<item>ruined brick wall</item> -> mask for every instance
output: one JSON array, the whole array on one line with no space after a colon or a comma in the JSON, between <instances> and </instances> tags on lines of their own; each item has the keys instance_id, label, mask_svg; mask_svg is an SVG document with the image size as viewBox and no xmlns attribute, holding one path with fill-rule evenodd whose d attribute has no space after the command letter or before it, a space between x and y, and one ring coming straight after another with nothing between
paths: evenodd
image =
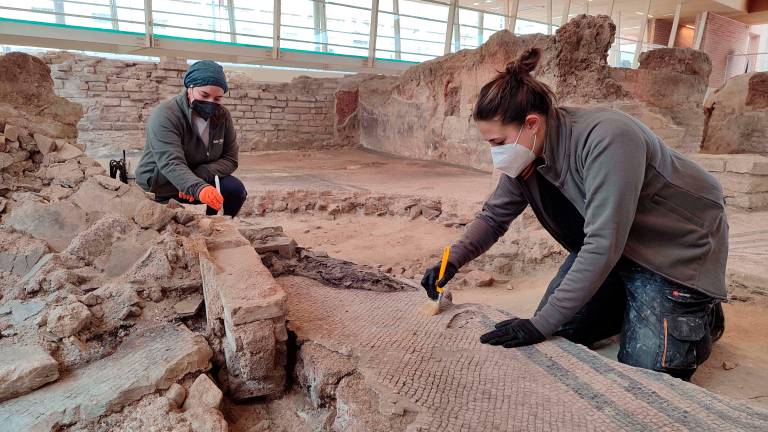
<instances>
[{"instance_id":1,"label":"ruined brick wall","mask_svg":"<svg viewBox=\"0 0 768 432\"><path fill-rule=\"evenodd\" d=\"M179 94L183 88L183 75L188 66L185 60L163 57L159 63L107 59L62 52L49 52L41 57L51 67L55 90L58 95L83 105L86 114L78 125L80 143L85 145L89 154L96 157L114 155L123 150L141 151L144 147L146 122L153 108L161 101ZM334 95L339 79L299 77L288 83L261 82L246 72L238 71L227 71L230 90L223 103L231 113L238 136L238 142L242 151L308 148L320 148L334 145Z\"/></svg>"},{"instance_id":2,"label":"ruined brick wall","mask_svg":"<svg viewBox=\"0 0 768 432\"><path fill-rule=\"evenodd\" d=\"M649 22L649 29L650 43L666 46L668 45L673 22L667 19L651 19Z\"/></svg>"},{"instance_id":3,"label":"ruined brick wall","mask_svg":"<svg viewBox=\"0 0 768 432\"><path fill-rule=\"evenodd\" d=\"M709 82L710 87L721 87L728 77L745 72L747 58L743 56L728 59L728 55L745 53L749 42L749 25L712 13L708 12L700 49L710 56L713 67Z\"/></svg>"},{"instance_id":4,"label":"ruined brick wall","mask_svg":"<svg viewBox=\"0 0 768 432\"><path fill-rule=\"evenodd\" d=\"M442 161L485 170L492 168L488 145L484 142L471 118L471 113L481 87L492 79L507 63L516 59L523 50L533 46L543 49L542 60L533 75L551 86L564 106L599 106L622 110L642 120L669 145L679 151L689 153L699 151L705 118L702 107L711 66L706 54L688 49L659 49L641 56L639 70L610 68L607 62L607 54L614 40L615 27L609 17L581 15L572 19L553 36L539 35L515 36L506 31L497 32L484 45L474 50L465 50L413 66L400 77L375 76L362 81L359 86L360 141L364 147L406 157Z\"/></svg>"}]
</instances>

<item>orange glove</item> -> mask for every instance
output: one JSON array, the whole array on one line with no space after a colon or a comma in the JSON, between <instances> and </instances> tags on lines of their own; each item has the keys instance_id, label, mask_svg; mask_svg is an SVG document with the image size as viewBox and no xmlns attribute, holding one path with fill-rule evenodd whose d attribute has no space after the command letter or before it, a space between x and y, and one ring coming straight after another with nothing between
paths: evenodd
<instances>
[{"instance_id":1,"label":"orange glove","mask_svg":"<svg viewBox=\"0 0 768 432\"><path fill-rule=\"evenodd\" d=\"M182 199L188 200L190 202L194 202L195 200L194 196L185 194L181 192L179 192L179 198Z\"/></svg>"},{"instance_id":2,"label":"orange glove","mask_svg":"<svg viewBox=\"0 0 768 432\"><path fill-rule=\"evenodd\" d=\"M223 196L219 193L215 187L209 185L204 187L199 194L198 200L217 211L221 209L224 200Z\"/></svg>"}]
</instances>

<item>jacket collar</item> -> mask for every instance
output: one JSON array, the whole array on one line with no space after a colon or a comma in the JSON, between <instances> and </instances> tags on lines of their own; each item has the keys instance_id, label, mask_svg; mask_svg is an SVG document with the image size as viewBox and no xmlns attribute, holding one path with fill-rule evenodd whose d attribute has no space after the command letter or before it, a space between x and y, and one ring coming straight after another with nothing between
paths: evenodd
<instances>
[{"instance_id":1,"label":"jacket collar","mask_svg":"<svg viewBox=\"0 0 768 432\"><path fill-rule=\"evenodd\" d=\"M560 108L556 108L553 114L547 120L547 134L544 151L542 155L545 163L538 168L541 173L551 182L558 187L562 185L564 179L567 173L567 167L566 163L569 149L569 143L571 136L571 124L566 111Z\"/></svg>"},{"instance_id":2,"label":"jacket collar","mask_svg":"<svg viewBox=\"0 0 768 432\"><path fill-rule=\"evenodd\" d=\"M177 103L185 115L185 117L190 125L192 124L192 109L188 97L187 92L187 88L184 88L181 93L181 94L177 96Z\"/></svg>"}]
</instances>

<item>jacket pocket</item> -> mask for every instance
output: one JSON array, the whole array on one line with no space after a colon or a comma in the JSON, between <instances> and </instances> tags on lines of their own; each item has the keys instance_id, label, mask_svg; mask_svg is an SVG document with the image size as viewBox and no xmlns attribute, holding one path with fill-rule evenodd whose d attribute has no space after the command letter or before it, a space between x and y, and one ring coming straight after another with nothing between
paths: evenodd
<instances>
[{"instance_id":1,"label":"jacket pocket","mask_svg":"<svg viewBox=\"0 0 768 432\"><path fill-rule=\"evenodd\" d=\"M690 212L657 194L651 198L651 202L660 208L662 208L668 212L673 214L679 217L685 221L703 229L704 227L704 221Z\"/></svg>"},{"instance_id":2,"label":"jacket pocket","mask_svg":"<svg viewBox=\"0 0 768 432\"><path fill-rule=\"evenodd\" d=\"M723 205L703 196L699 195L666 180L665 183L659 188L651 199L653 203L678 216L686 221L703 229L711 229L713 223L719 219L724 210Z\"/></svg>"}]
</instances>

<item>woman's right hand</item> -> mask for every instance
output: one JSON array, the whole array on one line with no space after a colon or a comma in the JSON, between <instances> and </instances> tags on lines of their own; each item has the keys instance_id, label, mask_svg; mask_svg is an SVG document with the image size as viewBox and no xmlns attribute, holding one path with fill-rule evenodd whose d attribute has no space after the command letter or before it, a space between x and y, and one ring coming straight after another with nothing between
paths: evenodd
<instances>
[{"instance_id":1,"label":"woman's right hand","mask_svg":"<svg viewBox=\"0 0 768 432\"><path fill-rule=\"evenodd\" d=\"M422 287L426 290L428 297L434 300L438 300L439 294L437 291L437 287L443 288L455 275L458 270L453 264L449 262L446 267L443 278L438 281L440 268L440 264L427 269L422 279L421 283Z\"/></svg>"},{"instance_id":2,"label":"woman's right hand","mask_svg":"<svg viewBox=\"0 0 768 432\"><path fill-rule=\"evenodd\" d=\"M224 199L222 195L218 191L215 187L209 185L204 187L200 192L198 197L199 201L207 205L217 211L221 209Z\"/></svg>"}]
</instances>

